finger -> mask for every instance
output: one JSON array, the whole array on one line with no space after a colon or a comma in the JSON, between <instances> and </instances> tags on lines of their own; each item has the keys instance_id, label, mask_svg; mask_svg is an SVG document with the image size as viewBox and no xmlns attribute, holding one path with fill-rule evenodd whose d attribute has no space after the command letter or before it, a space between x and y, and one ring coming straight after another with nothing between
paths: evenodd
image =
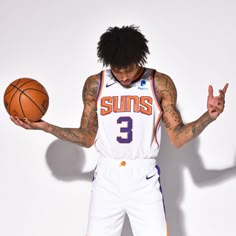
<instances>
[{"instance_id":1,"label":"finger","mask_svg":"<svg viewBox=\"0 0 236 236\"><path fill-rule=\"evenodd\" d=\"M217 97L220 99L224 99L225 95L224 91L220 89L219 92L221 94Z\"/></svg>"},{"instance_id":2,"label":"finger","mask_svg":"<svg viewBox=\"0 0 236 236\"><path fill-rule=\"evenodd\" d=\"M19 119L19 117L16 117L10 116L10 119L18 126L22 127L26 129L30 129L30 125L28 123L24 122L24 120L23 119Z\"/></svg>"},{"instance_id":3,"label":"finger","mask_svg":"<svg viewBox=\"0 0 236 236\"><path fill-rule=\"evenodd\" d=\"M25 117L23 118L23 122L29 125L32 123Z\"/></svg>"},{"instance_id":4,"label":"finger","mask_svg":"<svg viewBox=\"0 0 236 236\"><path fill-rule=\"evenodd\" d=\"M16 119L12 116L10 116L11 121L15 123L16 125L17 123Z\"/></svg>"},{"instance_id":5,"label":"finger","mask_svg":"<svg viewBox=\"0 0 236 236\"><path fill-rule=\"evenodd\" d=\"M21 121L18 117L14 116L16 117L10 116L10 118L15 124L19 125L21 122Z\"/></svg>"},{"instance_id":6,"label":"finger","mask_svg":"<svg viewBox=\"0 0 236 236\"><path fill-rule=\"evenodd\" d=\"M226 83L222 91L223 91L224 95L225 94L228 88L229 84L230 83Z\"/></svg>"},{"instance_id":7,"label":"finger","mask_svg":"<svg viewBox=\"0 0 236 236\"><path fill-rule=\"evenodd\" d=\"M29 119L28 121L28 117L27 119L26 117L22 119L22 121L24 128L28 129L32 129L33 127L33 125L31 121Z\"/></svg>"},{"instance_id":8,"label":"finger","mask_svg":"<svg viewBox=\"0 0 236 236\"><path fill-rule=\"evenodd\" d=\"M24 121L24 120L17 117L15 118L18 125L25 128L26 124L27 125Z\"/></svg>"},{"instance_id":9,"label":"finger","mask_svg":"<svg viewBox=\"0 0 236 236\"><path fill-rule=\"evenodd\" d=\"M208 88L208 95L209 97L213 97L213 89L212 85L209 85Z\"/></svg>"}]
</instances>

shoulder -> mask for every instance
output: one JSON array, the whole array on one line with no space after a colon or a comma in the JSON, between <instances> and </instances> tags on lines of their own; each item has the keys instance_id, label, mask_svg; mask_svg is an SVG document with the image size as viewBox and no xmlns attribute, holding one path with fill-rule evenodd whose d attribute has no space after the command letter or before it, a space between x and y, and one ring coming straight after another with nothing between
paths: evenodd
<instances>
[{"instance_id":1,"label":"shoulder","mask_svg":"<svg viewBox=\"0 0 236 236\"><path fill-rule=\"evenodd\" d=\"M100 73L97 74L93 75L92 75L87 78L84 84L83 93L83 99L89 99L87 98L94 99L97 97L97 96L100 84Z\"/></svg>"},{"instance_id":2,"label":"shoulder","mask_svg":"<svg viewBox=\"0 0 236 236\"><path fill-rule=\"evenodd\" d=\"M101 73L97 73L97 74L92 75L87 78L85 82L85 85L88 86L94 86L99 85L100 81L100 77Z\"/></svg>"},{"instance_id":3,"label":"shoulder","mask_svg":"<svg viewBox=\"0 0 236 236\"><path fill-rule=\"evenodd\" d=\"M156 71L154 78L157 85L161 87L166 87L175 85L174 84L174 83L170 76L164 73Z\"/></svg>"},{"instance_id":4,"label":"shoulder","mask_svg":"<svg viewBox=\"0 0 236 236\"><path fill-rule=\"evenodd\" d=\"M157 93L160 97L160 99L162 99L170 95L171 93L171 96L176 97L177 95L176 87L175 86L174 82L169 75L156 71L154 78L155 82L155 89Z\"/></svg>"}]
</instances>

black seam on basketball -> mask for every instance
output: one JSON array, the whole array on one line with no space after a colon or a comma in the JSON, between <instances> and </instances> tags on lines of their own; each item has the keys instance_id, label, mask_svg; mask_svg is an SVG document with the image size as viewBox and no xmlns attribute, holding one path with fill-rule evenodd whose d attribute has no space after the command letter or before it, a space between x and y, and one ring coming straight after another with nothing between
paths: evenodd
<instances>
[{"instance_id":1,"label":"black seam on basketball","mask_svg":"<svg viewBox=\"0 0 236 236\"><path fill-rule=\"evenodd\" d=\"M25 92L27 90L32 90L37 91L47 96L48 98L48 96L47 92L42 92L44 91L33 88L26 88L23 90L21 90L21 92Z\"/></svg>"},{"instance_id":2,"label":"black seam on basketball","mask_svg":"<svg viewBox=\"0 0 236 236\"><path fill-rule=\"evenodd\" d=\"M10 100L9 103L9 110L10 112L11 104L11 103L16 93L19 91L21 92L20 88L19 90L17 86L16 88L15 86L11 84L12 87L16 89L16 90L13 95L12 95Z\"/></svg>"},{"instance_id":3,"label":"black seam on basketball","mask_svg":"<svg viewBox=\"0 0 236 236\"><path fill-rule=\"evenodd\" d=\"M17 84L15 85L10 84L16 88L20 88L19 89L23 86L28 83L37 82L37 81L29 78L29 81L26 81L26 82L22 84L18 87L17 86L22 79L19 79ZM26 77L26 79L27 79L27 78Z\"/></svg>"},{"instance_id":4,"label":"black seam on basketball","mask_svg":"<svg viewBox=\"0 0 236 236\"><path fill-rule=\"evenodd\" d=\"M18 96L20 108L22 113L23 113L24 118L25 116L25 115L21 102L21 97L22 93L21 92L19 96ZM23 94L24 94L24 93L23 92Z\"/></svg>"},{"instance_id":5,"label":"black seam on basketball","mask_svg":"<svg viewBox=\"0 0 236 236\"><path fill-rule=\"evenodd\" d=\"M14 88L11 83L9 87L11 86L13 87L8 89L10 90L6 93L6 90L4 96L4 97L10 93L11 93Z\"/></svg>"},{"instance_id":6,"label":"black seam on basketball","mask_svg":"<svg viewBox=\"0 0 236 236\"><path fill-rule=\"evenodd\" d=\"M31 82L36 81L32 79L31 79L28 81L27 81L20 86L18 88L17 86L20 82L22 79L18 79L17 83L14 85L15 84L10 84L10 86L11 86L16 89L16 90L13 95L12 94L8 107L10 108L8 109L10 112L11 104L11 103L15 95L18 91L22 92L22 90L20 88L24 85Z\"/></svg>"},{"instance_id":7,"label":"black seam on basketball","mask_svg":"<svg viewBox=\"0 0 236 236\"><path fill-rule=\"evenodd\" d=\"M48 98L48 95L47 94L42 92L42 91L36 89L30 88L26 88L28 89L21 90L21 92L19 98L19 103L23 114L25 117L25 114L23 108L21 104L21 102L20 98L23 93L30 101L31 99L32 104L33 102L35 106L39 109L43 116L45 113L31 97L24 92L27 90L32 90L40 92L43 94L47 95Z\"/></svg>"}]
</instances>

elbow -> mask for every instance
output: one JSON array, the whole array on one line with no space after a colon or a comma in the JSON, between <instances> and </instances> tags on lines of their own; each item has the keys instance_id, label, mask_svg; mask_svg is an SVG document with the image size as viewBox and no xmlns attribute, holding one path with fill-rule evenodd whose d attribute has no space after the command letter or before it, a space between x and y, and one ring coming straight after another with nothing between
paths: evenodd
<instances>
[{"instance_id":1,"label":"elbow","mask_svg":"<svg viewBox=\"0 0 236 236\"><path fill-rule=\"evenodd\" d=\"M84 148L88 148L92 147L94 143L92 142L86 142L88 143L84 143L83 146Z\"/></svg>"},{"instance_id":2,"label":"elbow","mask_svg":"<svg viewBox=\"0 0 236 236\"><path fill-rule=\"evenodd\" d=\"M185 145L183 144L174 144L175 148L179 149L183 147Z\"/></svg>"},{"instance_id":3,"label":"elbow","mask_svg":"<svg viewBox=\"0 0 236 236\"><path fill-rule=\"evenodd\" d=\"M85 140L85 141L82 146L86 148L89 148L93 146L94 144L94 139L90 138L92 139L89 139Z\"/></svg>"},{"instance_id":4,"label":"elbow","mask_svg":"<svg viewBox=\"0 0 236 236\"><path fill-rule=\"evenodd\" d=\"M171 140L171 145L178 149L179 149L184 146L185 143L183 142L181 142L177 140Z\"/></svg>"}]
</instances>

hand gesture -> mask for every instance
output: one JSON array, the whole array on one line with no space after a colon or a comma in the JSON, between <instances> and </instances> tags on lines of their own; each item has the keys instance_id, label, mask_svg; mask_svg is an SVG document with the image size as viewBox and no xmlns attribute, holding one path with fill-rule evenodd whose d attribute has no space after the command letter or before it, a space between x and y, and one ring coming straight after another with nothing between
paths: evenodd
<instances>
[{"instance_id":1,"label":"hand gesture","mask_svg":"<svg viewBox=\"0 0 236 236\"><path fill-rule=\"evenodd\" d=\"M207 106L208 112L211 118L215 120L223 111L224 110L225 98L225 94L227 90L229 84L227 82L224 87L224 88L219 90L219 94L218 96L214 96L213 93L213 87L210 85L208 89L208 93Z\"/></svg>"},{"instance_id":2,"label":"hand gesture","mask_svg":"<svg viewBox=\"0 0 236 236\"><path fill-rule=\"evenodd\" d=\"M21 127L25 129L30 129L41 130L45 130L47 126L47 123L42 120L36 122L32 122L27 119L28 118L20 119L17 117L10 116L10 118L16 125Z\"/></svg>"}]
</instances>

